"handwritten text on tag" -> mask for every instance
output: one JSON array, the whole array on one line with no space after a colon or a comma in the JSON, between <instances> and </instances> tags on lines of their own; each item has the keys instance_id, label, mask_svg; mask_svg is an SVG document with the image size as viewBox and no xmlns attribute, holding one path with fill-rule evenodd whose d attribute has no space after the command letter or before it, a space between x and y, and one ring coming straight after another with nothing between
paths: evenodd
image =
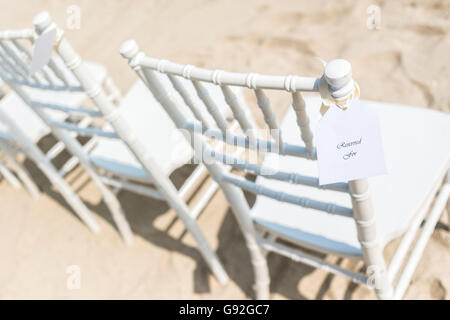
<instances>
[{"instance_id":1,"label":"handwritten text on tag","mask_svg":"<svg viewBox=\"0 0 450 320\"><path fill-rule=\"evenodd\" d=\"M29 71L29 76L33 75L48 63L50 59L53 47L54 42L56 37L56 29L54 28L43 33L38 37L34 43L33 55Z\"/></svg>"},{"instance_id":2,"label":"handwritten text on tag","mask_svg":"<svg viewBox=\"0 0 450 320\"><path fill-rule=\"evenodd\" d=\"M334 105L330 108L319 122L316 133L317 154L318 158L319 180L320 185L342 182L379 175L387 173L381 137L378 113L374 109L362 101L358 100L352 100L349 104L348 109L344 111Z\"/></svg>"}]
</instances>

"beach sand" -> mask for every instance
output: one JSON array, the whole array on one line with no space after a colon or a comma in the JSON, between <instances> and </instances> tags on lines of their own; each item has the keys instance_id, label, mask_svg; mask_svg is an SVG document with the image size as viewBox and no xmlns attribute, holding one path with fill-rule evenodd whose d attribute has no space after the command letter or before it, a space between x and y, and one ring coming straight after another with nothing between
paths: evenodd
<instances>
[{"instance_id":1,"label":"beach sand","mask_svg":"<svg viewBox=\"0 0 450 320\"><path fill-rule=\"evenodd\" d=\"M30 27L33 16L41 10L48 10L84 60L99 61L108 68L112 77L125 93L137 78L117 52L122 41L135 38L147 54L177 62L231 71L316 76L322 73L322 65L314 56L324 59L345 58L352 63L354 79L360 84L363 99L396 102L450 113L450 1L252 1L150 1L146 0L112 1L86 1L0 0L0 30ZM3 179L0 183L0 298L118 299L229 299L254 298L252 274L249 257L242 236L221 192L217 193L199 219L199 225L218 254L231 278L229 284L221 286L209 272L193 241L173 212L164 203L124 192L119 195L135 234L135 242L130 246L124 245L95 187L79 167L67 179L96 216L103 230L98 236L90 232L71 211L58 193L29 161L24 161L42 190L42 197L35 202L22 190L13 190ZM270 253L268 258L271 276L271 297L275 299L374 299L374 293L366 287L356 285L347 280ZM447 215L443 215L429 242L405 296L409 299L450 299L450 238ZM373 4L380 6L381 22L378 31L367 27L367 8ZM68 266L79 265L81 272L81 289L67 289ZM68 8L71 4L81 7L80 29L71 30L67 28ZM282 97L274 100L273 106L279 119L290 105ZM343 258L339 264L358 271L363 265ZM398 242L393 241L384 252L387 259L392 255ZM180 181L188 170L182 169L173 176ZM336 257L327 257L327 261L336 261Z\"/></svg>"}]
</instances>

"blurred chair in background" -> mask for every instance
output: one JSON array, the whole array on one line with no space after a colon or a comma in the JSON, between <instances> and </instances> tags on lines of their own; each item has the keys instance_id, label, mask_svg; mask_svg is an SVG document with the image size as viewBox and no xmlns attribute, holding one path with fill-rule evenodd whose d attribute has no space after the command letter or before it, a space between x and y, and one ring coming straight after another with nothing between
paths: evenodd
<instances>
[{"instance_id":1,"label":"blurred chair in background","mask_svg":"<svg viewBox=\"0 0 450 320\"><path fill-rule=\"evenodd\" d=\"M55 45L55 56L49 61L60 61L43 69L41 78L38 73L31 78L22 78L17 66L21 65L25 68L29 63L30 53L22 46L17 46L18 40L35 39L31 31L12 31L4 32L3 48L0 52L3 61L2 76L4 80L14 91L15 96L27 109L27 114L45 127L49 129L77 160L68 165L64 165L60 171L60 176L64 176L79 162L99 189L125 242L130 243L132 239L132 233L116 194L123 189L145 196L165 201L171 206L197 241L200 251L214 274L221 283L225 284L228 280L226 272L195 221L219 187L211 180L190 210L186 202L196 192L196 188L207 179L207 171L202 164L198 165L177 191L169 177L176 169L190 162L193 155L193 151L158 102L154 100L144 84L138 80L121 100L117 99L117 95L107 94L105 88L89 67L72 48L60 29L52 22L48 13L44 12L37 15L34 20L36 36L57 27L57 39ZM80 102L68 97L59 100L50 99L53 95L70 94L78 90L91 98L94 107L79 106ZM220 90L211 85L207 90L210 98L225 107L227 107ZM76 135L87 136L91 139L83 145L76 139ZM73 78L78 87L68 86L66 77ZM8 39L11 43L5 44Z\"/></svg>"}]
</instances>

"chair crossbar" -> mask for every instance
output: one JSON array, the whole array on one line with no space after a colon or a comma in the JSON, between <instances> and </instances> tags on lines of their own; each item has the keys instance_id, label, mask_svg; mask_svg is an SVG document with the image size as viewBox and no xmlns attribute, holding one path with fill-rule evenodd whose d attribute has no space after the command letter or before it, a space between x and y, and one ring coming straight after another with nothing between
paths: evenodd
<instances>
[{"instance_id":1,"label":"chair crossbar","mask_svg":"<svg viewBox=\"0 0 450 320\"><path fill-rule=\"evenodd\" d=\"M63 165L59 171L59 176L63 177L73 169L80 162L79 158L75 155L74 155ZM84 152L88 153L96 146L97 142L95 138L91 138L85 145L83 145Z\"/></svg>"},{"instance_id":2,"label":"chair crossbar","mask_svg":"<svg viewBox=\"0 0 450 320\"><path fill-rule=\"evenodd\" d=\"M165 73L181 76L187 79L195 81L200 81L213 83L219 85L226 85L246 87L253 89L269 89L293 91L312 91L317 92L319 89L319 84L320 78L293 76L275 76L256 74L249 74L228 72L219 70L209 70L188 65L177 64L166 60L161 60L145 56L140 59L139 63L141 67Z\"/></svg>"},{"instance_id":3,"label":"chair crossbar","mask_svg":"<svg viewBox=\"0 0 450 320\"><path fill-rule=\"evenodd\" d=\"M192 189L192 188L196 186L200 180L205 174L206 173L206 169L204 165L203 164L199 164L190 175L184 182L182 186L180 188L178 192L179 196L184 199L186 198L186 197Z\"/></svg>"},{"instance_id":4,"label":"chair crossbar","mask_svg":"<svg viewBox=\"0 0 450 320\"><path fill-rule=\"evenodd\" d=\"M57 104L47 103L34 100L29 100L28 103L38 107L46 108L54 110L56 110L64 112L71 114L75 114L88 115L94 117L102 117L102 113L99 111L87 108L81 107L73 107L65 106Z\"/></svg>"},{"instance_id":5,"label":"chair crossbar","mask_svg":"<svg viewBox=\"0 0 450 320\"><path fill-rule=\"evenodd\" d=\"M282 149L274 142L257 138L255 139L250 139L247 137L236 135L229 131L224 135L220 130L208 129L204 128L198 123L186 121L180 129L184 129L196 133L200 133L220 140L230 145L255 150L262 150L265 152L277 153L281 155L286 155L300 157L312 160L317 160L317 155L315 147L310 153L305 147L301 146L284 143Z\"/></svg>"},{"instance_id":6,"label":"chair crossbar","mask_svg":"<svg viewBox=\"0 0 450 320\"><path fill-rule=\"evenodd\" d=\"M65 146L63 142L61 141L59 141L54 145L47 151L46 155L48 159L53 159L59 155L65 148Z\"/></svg>"},{"instance_id":7,"label":"chair crossbar","mask_svg":"<svg viewBox=\"0 0 450 320\"><path fill-rule=\"evenodd\" d=\"M266 250L274 252L289 258L294 261L306 264L315 268L319 268L327 272L333 273L333 274L346 277L352 281L360 284L367 285L369 279L365 276L359 273L354 272L350 270L342 268L334 264L329 263L321 259L317 258L298 249L291 248L277 243L272 242L262 238L258 238L257 240L260 245Z\"/></svg>"},{"instance_id":8,"label":"chair crossbar","mask_svg":"<svg viewBox=\"0 0 450 320\"><path fill-rule=\"evenodd\" d=\"M326 185L319 185L319 178L301 175L297 173L280 171L277 169L261 166L229 155L212 150L207 150L205 153L217 160L238 170L249 172L268 179L288 182L294 184L299 184L307 186L315 187L319 189L330 190L347 193L350 191L347 183L338 183Z\"/></svg>"},{"instance_id":9,"label":"chair crossbar","mask_svg":"<svg viewBox=\"0 0 450 320\"><path fill-rule=\"evenodd\" d=\"M85 91L84 90L81 86L68 86L58 85L54 86L43 84L39 84L24 80L22 80L15 78L7 76L3 76L5 82L10 83L27 86L32 88L36 88L44 90L59 91L81 92Z\"/></svg>"},{"instance_id":10,"label":"chair crossbar","mask_svg":"<svg viewBox=\"0 0 450 320\"><path fill-rule=\"evenodd\" d=\"M46 156L51 159L52 159L59 155L65 148L65 144L61 141L59 141L51 148L47 151ZM81 128L85 128L89 126L92 123L93 119L89 117L85 117L76 125ZM76 137L78 133L74 132L70 132L70 133L72 137Z\"/></svg>"},{"instance_id":11,"label":"chair crossbar","mask_svg":"<svg viewBox=\"0 0 450 320\"><path fill-rule=\"evenodd\" d=\"M265 187L241 177L233 174L225 174L219 179L235 185L249 192L265 196L281 202L285 202L297 205L302 207L309 208L329 213L346 217L353 217L353 209L330 203L319 201L282 192Z\"/></svg>"},{"instance_id":12,"label":"chair crossbar","mask_svg":"<svg viewBox=\"0 0 450 320\"><path fill-rule=\"evenodd\" d=\"M207 188L202 194L203 195L199 198L190 212L191 217L195 220L198 216L203 210L217 191L219 187L219 186L215 181L211 181L210 185Z\"/></svg>"},{"instance_id":13,"label":"chair crossbar","mask_svg":"<svg viewBox=\"0 0 450 320\"><path fill-rule=\"evenodd\" d=\"M80 127L76 124L58 121L50 121L50 126L54 126L71 131L77 132L78 133L82 135L91 136L100 136L108 138L120 139L116 132L112 131L107 131L97 128L82 128Z\"/></svg>"},{"instance_id":14,"label":"chair crossbar","mask_svg":"<svg viewBox=\"0 0 450 320\"><path fill-rule=\"evenodd\" d=\"M32 29L23 29L21 30L10 30L0 31L0 39L3 40L13 40L28 39L33 40L35 36L35 31Z\"/></svg>"},{"instance_id":15,"label":"chair crossbar","mask_svg":"<svg viewBox=\"0 0 450 320\"><path fill-rule=\"evenodd\" d=\"M165 199L158 190L157 190L153 188L140 185L129 182L108 177L104 175L100 175L101 180L106 184L119 189L123 189L152 198L161 200L165 200Z\"/></svg>"}]
</instances>

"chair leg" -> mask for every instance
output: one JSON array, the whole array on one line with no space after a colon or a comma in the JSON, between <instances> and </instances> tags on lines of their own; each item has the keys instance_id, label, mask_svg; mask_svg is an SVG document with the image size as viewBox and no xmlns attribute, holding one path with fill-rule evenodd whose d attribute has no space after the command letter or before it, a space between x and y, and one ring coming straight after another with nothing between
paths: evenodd
<instances>
[{"instance_id":1,"label":"chair leg","mask_svg":"<svg viewBox=\"0 0 450 320\"><path fill-rule=\"evenodd\" d=\"M256 243L255 239L253 237L252 242L247 241L247 247L250 253L251 257L251 261L253 268L255 276L255 286L256 296L257 300L268 300L270 297L270 279L266 257L266 255L262 248L258 245ZM254 244L251 243L255 242Z\"/></svg>"},{"instance_id":2,"label":"chair leg","mask_svg":"<svg viewBox=\"0 0 450 320\"><path fill-rule=\"evenodd\" d=\"M217 256L210 246L207 240L198 226L196 220L186 217L188 218L182 219L186 227L193 236L202 255L214 275L218 280L221 285L225 285L229 280L228 276ZM181 219L181 215L178 212L178 214Z\"/></svg>"},{"instance_id":3,"label":"chair leg","mask_svg":"<svg viewBox=\"0 0 450 320\"><path fill-rule=\"evenodd\" d=\"M33 160L38 167L47 177L56 188L79 217L94 233L98 233L100 231L100 227L98 223L94 218L89 210L80 199L67 183L60 175L49 159L47 158L37 146L23 139L22 143L24 151L29 158Z\"/></svg>"},{"instance_id":4,"label":"chair leg","mask_svg":"<svg viewBox=\"0 0 450 320\"><path fill-rule=\"evenodd\" d=\"M37 186L34 182L30 176L28 172L22 165L18 163L15 157L15 155L8 151L5 151L5 156L7 160L10 164L13 169L17 174L27 190L30 194L32 198L36 200L39 198L40 192Z\"/></svg>"},{"instance_id":5,"label":"chair leg","mask_svg":"<svg viewBox=\"0 0 450 320\"><path fill-rule=\"evenodd\" d=\"M350 194L352 199L353 215L356 225L357 232L363 255L363 260L367 268L367 271L373 273L371 276L376 294L379 299L392 299L393 292L393 288L388 276L382 250L377 239L376 228L372 203L370 196L368 180L366 179L355 180L349 181Z\"/></svg>"},{"instance_id":6,"label":"chair leg","mask_svg":"<svg viewBox=\"0 0 450 320\"><path fill-rule=\"evenodd\" d=\"M8 130L27 157L33 160L38 167L47 177L50 181L57 189L79 217L93 232L97 233L100 231L100 227L98 223L94 218L89 210L67 183L60 175L49 159L45 155L27 136L17 125L14 120L9 117L8 114L0 109L0 120L8 126Z\"/></svg>"},{"instance_id":7,"label":"chair leg","mask_svg":"<svg viewBox=\"0 0 450 320\"><path fill-rule=\"evenodd\" d=\"M80 218L94 233L98 233L100 231L100 227L98 223L94 218L89 210L75 193L70 187L65 180L60 177L57 171L52 164L46 163L39 163L38 166L46 175L49 179L56 187L60 192L64 198L77 214Z\"/></svg>"},{"instance_id":8,"label":"chair leg","mask_svg":"<svg viewBox=\"0 0 450 320\"><path fill-rule=\"evenodd\" d=\"M207 164L214 179L220 184L225 195L232 208L232 210L242 231L250 257L254 273L256 298L259 300L268 300L270 297L270 277L266 257L264 251L257 241L253 222L251 218L250 211L242 190L235 186L224 182L219 178L222 171L221 167L215 165Z\"/></svg>"},{"instance_id":9,"label":"chair leg","mask_svg":"<svg viewBox=\"0 0 450 320\"><path fill-rule=\"evenodd\" d=\"M94 218L89 210L61 176L60 177L57 171L50 162L42 159L38 164L38 166L45 174L60 192L69 205L70 205L80 218L94 233L98 233L100 231L100 227L98 223Z\"/></svg>"},{"instance_id":10,"label":"chair leg","mask_svg":"<svg viewBox=\"0 0 450 320\"><path fill-rule=\"evenodd\" d=\"M204 236L195 219L192 218L185 203L178 195L175 188L171 190L164 189L162 184L159 189L162 194L166 195L166 200L174 209L178 216L183 222L187 229L193 236L202 255L212 272L221 284L224 285L228 282L229 278L220 261L215 253L209 245L208 241Z\"/></svg>"},{"instance_id":11,"label":"chair leg","mask_svg":"<svg viewBox=\"0 0 450 320\"><path fill-rule=\"evenodd\" d=\"M3 176L14 189L20 189L21 187L21 185L19 181L15 176L6 166L0 158L0 172Z\"/></svg>"},{"instance_id":12,"label":"chair leg","mask_svg":"<svg viewBox=\"0 0 450 320\"><path fill-rule=\"evenodd\" d=\"M113 219L125 243L129 246L133 241L133 235L132 231L120 204L116 196L112 190L111 190L100 181L96 181L99 189L105 202L111 213Z\"/></svg>"}]
</instances>

